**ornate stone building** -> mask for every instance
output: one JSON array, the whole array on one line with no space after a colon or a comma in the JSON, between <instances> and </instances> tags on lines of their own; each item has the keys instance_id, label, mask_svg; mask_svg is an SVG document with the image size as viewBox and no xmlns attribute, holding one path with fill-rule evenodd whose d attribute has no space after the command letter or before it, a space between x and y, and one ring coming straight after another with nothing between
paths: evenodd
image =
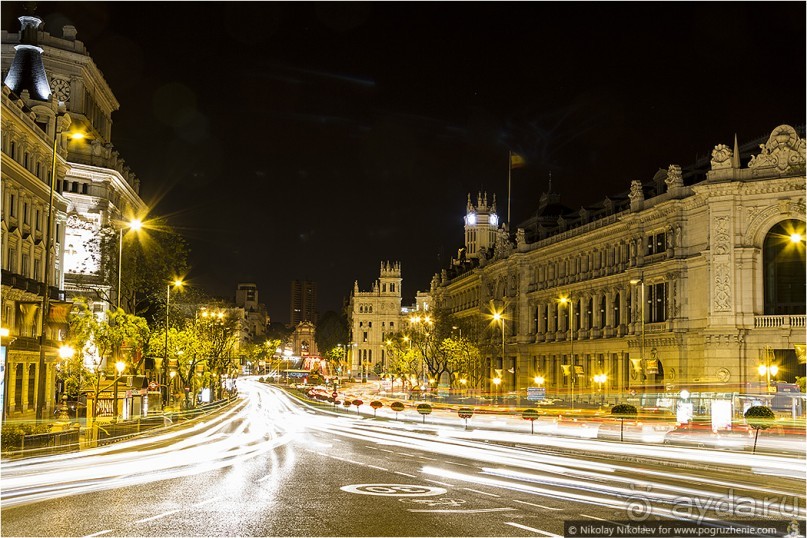
<instances>
[{"instance_id":1,"label":"ornate stone building","mask_svg":"<svg viewBox=\"0 0 807 538\"><path fill-rule=\"evenodd\" d=\"M717 145L710 161L699 162L685 170L675 164L659 171L650 182L632 181L629 191L576 211L560 205L558 195L544 194L535 214L518 227L514 244L501 228L493 252L476 260L466 260L435 276L430 292L437 307L446 307L457 316L490 315L492 309L505 311L505 353L485 358L488 372L514 370L501 378L505 391L535 386L534 377L544 377L548 394L562 398L601 391L612 399L628 393L673 393L685 388L745 393L762 392L766 381L757 368L778 365L778 379L789 381L804 374L805 314L805 140L789 125L778 126L762 145ZM608 375L605 383L594 383L597 374Z\"/></svg>"},{"instance_id":2,"label":"ornate stone building","mask_svg":"<svg viewBox=\"0 0 807 538\"><path fill-rule=\"evenodd\" d=\"M129 220L146 216L147 207L139 195L140 181L126 164L112 144L112 113L119 108L119 104L102 74L82 42L76 39L78 30L72 26L63 26L61 38L43 30L40 19L29 15L28 39L41 49L42 74L55 99L72 121L70 130L83 133L84 139L65 142L68 165L63 176L57 178L56 190L68 203L64 235L63 267L64 287L68 297L83 295L96 302L94 309L100 313L115 301L98 301L96 291L113 298L116 290L99 280L100 262L97 250L99 231L104 225L118 229L126 226ZM2 67L5 81L11 66L15 49L24 39L22 31L15 33L2 31Z\"/></svg>"},{"instance_id":3,"label":"ornate stone building","mask_svg":"<svg viewBox=\"0 0 807 538\"><path fill-rule=\"evenodd\" d=\"M348 306L349 323L351 330L350 357L351 373L354 377L366 379L373 371L376 364L385 365L385 341L387 336L401 330L402 316L401 302L402 298L401 289L402 279L400 262L381 262L379 279L374 282L370 291L364 292L359 290L358 280L354 283L354 287Z\"/></svg>"},{"instance_id":4,"label":"ornate stone building","mask_svg":"<svg viewBox=\"0 0 807 538\"><path fill-rule=\"evenodd\" d=\"M100 228L108 224L119 228L127 217L142 215L146 208L138 193L140 184L111 145L111 113L119 107L117 101L71 25L64 27L61 39L42 30L42 20L30 13L19 18L21 25L19 33L2 32L2 291L0 303L1 325L10 333L2 339L8 369L4 389L5 416L29 417L34 411L42 379L44 414L52 413L58 345L66 330L67 299L77 294L88 294L93 288L112 295L111 287L99 281L99 258L92 253ZM39 363L43 294L47 288L50 303L45 324L44 367ZM46 256L48 214L51 203L51 186L53 186L50 253ZM101 300L93 308L100 313L108 306ZM84 133L84 140L71 140L70 133ZM55 160L55 182L51 180Z\"/></svg>"}]
</instances>

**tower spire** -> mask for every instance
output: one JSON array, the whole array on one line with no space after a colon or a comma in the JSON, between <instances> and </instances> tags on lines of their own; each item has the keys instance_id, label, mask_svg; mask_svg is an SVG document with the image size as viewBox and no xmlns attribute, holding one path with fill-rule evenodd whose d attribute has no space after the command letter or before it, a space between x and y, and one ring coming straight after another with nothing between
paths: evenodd
<instances>
[{"instance_id":1,"label":"tower spire","mask_svg":"<svg viewBox=\"0 0 807 538\"><path fill-rule=\"evenodd\" d=\"M734 146L732 158L732 168L737 169L741 168L740 155L737 135L735 132L734 141Z\"/></svg>"}]
</instances>

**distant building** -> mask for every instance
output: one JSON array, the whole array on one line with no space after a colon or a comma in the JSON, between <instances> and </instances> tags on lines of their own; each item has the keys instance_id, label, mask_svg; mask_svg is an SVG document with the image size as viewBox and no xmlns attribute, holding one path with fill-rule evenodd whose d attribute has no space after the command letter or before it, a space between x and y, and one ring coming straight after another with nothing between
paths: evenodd
<instances>
[{"instance_id":1,"label":"distant building","mask_svg":"<svg viewBox=\"0 0 807 538\"><path fill-rule=\"evenodd\" d=\"M350 299L348 310L352 339L350 351L351 373L354 377L366 377L378 363L383 368L386 363L385 348L384 342L388 336L402 329L402 279L400 262L381 262L379 279L374 282L370 291L364 292L359 290L358 280L354 284L354 289Z\"/></svg>"},{"instance_id":2,"label":"distant building","mask_svg":"<svg viewBox=\"0 0 807 538\"><path fill-rule=\"evenodd\" d=\"M318 352L315 339L316 329L315 325L311 322L307 321L303 321L296 325L289 339L293 354L304 359L311 357L318 356Z\"/></svg>"},{"instance_id":3,"label":"distant building","mask_svg":"<svg viewBox=\"0 0 807 538\"><path fill-rule=\"evenodd\" d=\"M270 320L264 304L260 304L258 298L258 291L256 283L239 283L237 287L235 301L237 307L243 309L244 313L244 325L247 335L248 340L255 343L262 341L266 335L266 330Z\"/></svg>"},{"instance_id":4,"label":"distant building","mask_svg":"<svg viewBox=\"0 0 807 538\"><path fill-rule=\"evenodd\" d=\"M295 327L302 321L310 321L316 325L318 320L317 299L317 283L312 281L302 280L292 280L290 288L290 326Z\"/></svg>"}]
</instances>

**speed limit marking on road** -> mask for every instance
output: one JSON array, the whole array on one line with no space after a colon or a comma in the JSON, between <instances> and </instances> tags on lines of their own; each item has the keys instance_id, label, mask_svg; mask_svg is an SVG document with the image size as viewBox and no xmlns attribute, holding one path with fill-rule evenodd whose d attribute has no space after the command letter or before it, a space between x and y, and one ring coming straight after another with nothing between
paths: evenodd
<instances>
[{"instance_id":1,"label":"speed limit marking on road","mask_svg":"<svg viewBox=\"0 0 807 538\"><path fill-rule=\"evenodd\" d=\"M443 488L417 485L395 484L359 484L355 485L350 485L339 488L346 492L367 495L408 497L411 496L432 496L445 494L447 490Z\"/></svg>"}]
</instances>

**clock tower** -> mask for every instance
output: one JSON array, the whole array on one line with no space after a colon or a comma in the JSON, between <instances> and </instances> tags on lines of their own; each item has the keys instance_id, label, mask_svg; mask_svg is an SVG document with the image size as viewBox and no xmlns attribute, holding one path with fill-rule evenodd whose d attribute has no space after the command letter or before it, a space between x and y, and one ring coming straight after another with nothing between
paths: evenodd
<instances>
[{"instance_id":1,"label":"clock tower","mask_svg":"<svg viewBox=\"0 0 807 538\"><path fill-rule=\"evenodd\" d=\"M495 244L499 219L496 213L496 199L494 193L492 204L488 205L487 193L478 193L476 207L472 203L470 192L467 199L466 215L464 220L466 258L478 258L480 249L484 248L489 252Z\"/></svg>"}]
</instances>

